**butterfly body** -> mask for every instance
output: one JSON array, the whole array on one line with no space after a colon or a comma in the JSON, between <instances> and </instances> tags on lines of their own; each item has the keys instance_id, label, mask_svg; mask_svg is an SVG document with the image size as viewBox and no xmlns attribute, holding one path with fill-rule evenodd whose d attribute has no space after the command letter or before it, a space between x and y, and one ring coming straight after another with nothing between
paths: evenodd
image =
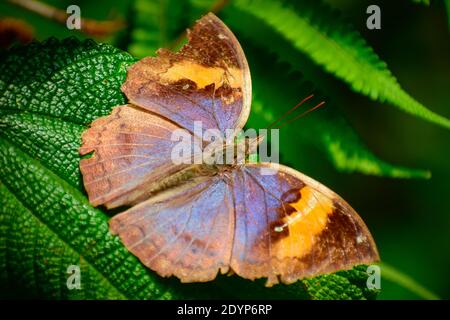
<instances>
[{"instance_id":1,"label":"butterfly body","mask_svg":"<svg viewBox=\"0 0 450 320\"><path fill-rule=\"evenodd\" d=\"M251 163L247 157L256 151L262 136L237 140L236 135L244 126L250 112L251 84L249 68L239 43L229 29L214 14L209 14L198 21L189 35L189 43L176 53L161 49L157 57L144 58L129 68L126 81L122 88L130 103L113 109L111 115L97 119L83 134L83 143L80 149L81 154L93 153L92 157L81 160L80 167L91 204L110 208L125 206L130 207L110 220L110 232L118 235L128 250L138 257L142 263L162 276L176 276L183 282L211 281L220 273L233 272L246 279L266 278L269 286L279 282L292 283L302 278L349 268L356 264L370 263L379 259L375 244L365 224L357 214L342 198L320 183L293 169L273 163ZM173 155L178 145L172 134L178 130L185 131L193 145L201 146L200 150L186 156L180 161L174 161ZM222 141L212 142L204 137L208 130L215 130L225 137L228 129L237 133ZM199 133L195 125L198 121L203 125Z\"/></svg>"},{"instance_id":2,"label":"butterfly body","mask_svg":"<svg viewBox=\"0 0 450 320\"><path fill-rule=\"evenodd\" d=\"M220 147L203 156L204 158L204 162L197 164L192 164L174 173L154 182L148 186L148 193L146 197L154 196L156 194L183 184L196 178L203 177L211 177L216 175L225 179L229 179L230 173L243 166L248 159L249 154L256 146L250 147L250 143L255 143L254 140L246 138L246 139L239 142L224 144ZM134 201L129 202L132 204L139 203L141 199L137 199ZM194 157L192 157L191 161L194 161ZM226 156L231 154L231 156Z\"/></svg>"}]
</instances>

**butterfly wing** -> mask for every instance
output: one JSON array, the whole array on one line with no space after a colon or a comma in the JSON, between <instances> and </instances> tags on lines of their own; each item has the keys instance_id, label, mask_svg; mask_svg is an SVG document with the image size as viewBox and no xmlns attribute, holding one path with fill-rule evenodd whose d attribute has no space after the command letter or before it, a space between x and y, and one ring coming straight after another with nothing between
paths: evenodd
<instances>
[{"instance_id":1,"label":"butterfly wing","mask_svg":"<svg viewBox=\"0 0 450 320\"><path fill-rule=\"evenodd\" d=\"M188 29L189 42L176 53L163 49L159 49L157 57L147 57L134 64L128 71L126 81L121 88L131 103L163 116L175 122L193 133L194 127L194 121L201 121L204 130L209 129L219 129L224 134L226 129L243 128L250 112L251 84L249 69L245 56L237 40L230 30L214 14L209 13L198 21L190 33Z\"/></svg>"},{"instance_id":2,"label":"butterfly wing","mask_svg":"<svg viewBox=\"0 0 450 320\"><path fill-rule=\"evenodd\" d=\"M276 175L261 175L260 168L271 164L246 165L224 176L200 177L186 184L164 192L112 218L109 226L113 234L118 234L127 248L147 266L162 276L176 276L183 282L202 282L214 279L219 271L225 273L230 269L240 276L248 279L267 278L269 286L279 282L292 283L299 279L350 268L357 264L370 263L379 259L376 247L370 234L363 222L352 208L334 193L319 183L289 168L281 166Z\"/></svg>"},{"instance_id":3,"label":"butterfly wing","mask_svg":"<svg viewBox=\"0 0 450 320\"><path fill-rule=\"evenodd\" d=\"M301 278L348 269L357 264L371 263L379 259L378 253L372 237L364 223L354 210L340 197L318 182L292 169L280 165L276 175L261 175L261 168L269 169L274 167L270 164L254 164L235 171L232 178L235 202L235 231L233 248L230 266L238 275L250 279L267 277L269 286L278 282L291 283Z\"/></svg>"},{"instance_id":4,"label":"butterfly wing","mask_svg":"<svg viewBox=\"0 0 450 320\"><path fill-rule=\"evenodd\" d=\"M232 240L234 229L234 219L233 202L228 184L222 179L207 177L200 177L186 184L162 193L112 218L110 222L110 229L113 234L118 234L127 249L140 259L143 264L165 277L173 275L179 278L183 282L202 282L214 279L219 271L227 272L231 254Z\"/></svg>"},{"instance_id":5,"label":"butterfly wing","mask_svg":"<svg viewBox=\"0 0 450 320\"><path fill-rule=\"evenodd\" d=\"M90 128L83 132L82 138L83 142L79 152L83 155L93 152L92 157L80 160L80 169L82 173L85 188L88 194L90 203L95 206L103 204L109 208L137 203L143 199L148 199L152 183L180 170L187 166L182 164L176 164L171 161L171 153L178 141L172 141L171 137L174 130L181 129L177 125L160 117L130 105L115 107L110 115L99 118L92 123ZM193 143L195 138L192 136Z\"/></svg>"}]
</instances>

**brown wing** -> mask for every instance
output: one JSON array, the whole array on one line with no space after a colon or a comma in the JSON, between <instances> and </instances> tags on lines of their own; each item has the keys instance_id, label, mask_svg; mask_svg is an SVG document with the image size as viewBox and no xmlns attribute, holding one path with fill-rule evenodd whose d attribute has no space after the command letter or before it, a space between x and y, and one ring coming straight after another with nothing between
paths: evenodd
<instances>
[{"instance_id":1,"label":"brown wing","mask_svg":"<svg viewBox=\"0 0 450 320\"><path fill-rule=\"evenodd\" d=\"M83 142L79 152L83 155L93 152L92 157L80 160L80 169L83 177L84 185L88 194L90 203L95 206L103 204L109 208L137 203L148 198L150 194L151 185L170 174L179 171L187 165L175 164L171 161L171 152L178 141L171 141L172 133L180 127L158 116L129 105L114 107L112 114L98 119L93 122L90 128L83 132L82 138Z\"/></svg>"},{"instance_id":2,"label":"brown wing","mask_svg":"<svg viewBox=\"0 0 450 320\"><path fill-rule=\"evenodd\" d=\"M273 167L269 164L247 165L249 166L235 172L232 179L236 208L236 223L233 250L230 266L238 275L250 279L265 277L269 286L278 282L291 283L299 279L350 268L358 264L371 263L380 259L372 237L364 223L354 210L340 197L318 182L292 169L281 166L275 175L262 175L259 169Z\"/></svg>"},{"instance_id":3,"label":"brown wing","mask_svg":"<svg viewBox=\"0 0 450 320\"><path fill-rule=\"evenodd\" d=\"M173 275L179 278L183 282L198 282L209 281L215 278L220 269L223 273L228 272L234 228L233 204L228 185L222 179L207 177L203 177L162 193L112 218L110 222L110 229L113 234L118 234L126 247L148 267L165 277Z\"/></svg>"},{"instance_id":4,"label":"brown wing","mask_svg":"<svg viewBox=\"0 0 450 320\"><path fill-rule=\"evenodd\" d=\"M161 115L177 123L181 126L193 132L194 121L201 121L204 129L219 129L224 133L226 129L242 128L247 120L250 110L251 90L251 83L248 65L244 54L237 40L230 30L214 14L209 13L198 21L190 33L188 29L189 42L177 54L164 49L159 49L157 57L147 57L134 64L128 71L126 81L121 88L131 103Z\"/></svg>"}]
</instances>

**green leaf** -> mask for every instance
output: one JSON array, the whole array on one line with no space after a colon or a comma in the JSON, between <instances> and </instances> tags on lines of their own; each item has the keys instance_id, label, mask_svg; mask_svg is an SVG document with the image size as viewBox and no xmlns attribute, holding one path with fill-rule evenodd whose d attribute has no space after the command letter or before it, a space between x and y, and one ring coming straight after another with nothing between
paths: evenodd
<instances>
[{"instance_id":1,"label":"green leaf","mask_svg":"<svg viewBox=\"0 0 450 320\"><path fill-rule=\"evenodd\" d=\"M249 59L252 73L253 97L252 112L247 125L254 128L265 128L286 112L300 100L314 92L316 98L298 113L313 106L320 101L327 101L325 107L316 111L295 123L282 127L280 135L280 153L288 163L299 165L303 162L308 149L299 149L303 143L314 147L325 153L327 157L338 170L344 172L360 172L365 174L401 178L430 178L430 171L409 168L391 164L378 158L363 143L353 129L341 115L331 100L324 97L298 72L290 72L291 68L288 64L277 62L276 56L265 54L261 48L247 45L245 50ZM296 141L296 149L292 148L292 140ZM273 74L278 74L274 82Z\"/></svg>"},{"instance_id":2,"label":"green leaf","mask_svg":"<svg viewBox=\"0 0 450 320\"><path fill-rule=\"evenodd\" d=\"M126 68L135 61L130 55L110 46L89 41L81 42L71 39L61 41L51 40L4 52L0 59L0 288L22 288L26 297L33 296L48 298L102 298L156 299L257 297L301 299L372 299L378 293L365 288L366 275L364 265L351 270L304 280L289 286L279 285L272 288L263 288L263 281L252 282L236 277L220 276L216 281L202 284L180 284L177 279L163 279L144 266L123 246L118 237L110 235L107 223L111 213L91 207L86 197L80 180L78 151L81 133L91 121L110 112L111 108L125 102L120 87L126 76ZM68 276L67 267L74 264L81 268L81 290L68 290L66 284ZM11 292L2 290L1 296L9 296Z\"/></svg>"},{"instance_id":3,"label":"green leaf","mask_svg":"<svg viewBox=\"0 0 450 320\"><path fill-rule=\"evenodd\" d=\"M1 217L7 227L2 229L1 239L6 243L1 253L6 259L1 263L10 281L15 281L37 293L50 298L123 298L127 297L150 298L177 297L173 292L161 284L121 245L120 241L109 233L107 223L108 217L100 211L91 207L81 191L78 167L79 158L77 152L84 125L101 115L107 114L113 106L125 102L119 88L126 76L126 67L135 60L128 55L107 45L98 45L91 41L80 42L70 39L63 42L50 40L42 44L35 43L26 47L16 49L2 56L0 84L1 135L0 140L0 174L2 185L2 206ZM67 269L70 264L79 265L82 272L82 290L74 292L67 289L65 283L68 276Z\"/></svg>"},{"instance_id":4,"label":"green leaf","mask_svg":"<svg viewBox=\"0 0 450 320\"><path fill-rule=\"evenodd\" d=\"M258 1L248 0L235 0L223 11L226 16L233 17L226 21L232 29L260 41L266 41L278 55L283 56L285 46L276 46L265 37L252 37L260 27L266 25L276 32L277 36L289 42L297 51L299 55L304 54L321 67L347 83L353 90L369 97L374 100L385 101L408 113L450 129L450 120L431 111L413 98L401 87L386 65L360 35L328 6L320 1L286 1L262 0ZM250 26L239 12L243 12L257 19ZM290 56L290 63L295 66L295 56ZM208 9L205 0L202 4L204 11Z\"/></svg>"},{"instance_id":5,"label":"green leaf","mask_svg":"<svg viewBox=\"0 0 450 320\"><path fill-rule=\"evenodd\" d=\"M2 208L2 212L0 216L1 228L0 234L1 238L0 268L3 286L8 281L18 281L31 291L30 296L53 298L96 299L124 299L123 294L106 278L99 272L98 267L88 261L80 253L82 249L74 248L44 221L43 221L25 205L42 206L50 205L49 201L43 198L37 198L33 201L20 201L19 198L23 197L23 193L16 196L0 182L0 204ZM65 284L68 275L65 271L71 265L78 265L83 276L83 290L68 290ZM0 140L1 153L2 159L6 154L21 160L14 150L2 140ZM34 171L35 167L33 163L21 163L26 169ZM63 196L59 194L57 200L64 200ZM90 287L93 282L97 284L95 288ZM25 169L22 167L10 167L16 169ZM49 186L45 183L39 187ZM7 165L2 161L1 166ZM21 187L18 183L15 187ZM71 225L76 228L75 224Z\"/></svg>"},{"instance_id":6,"label":"green leaf","mask_svg":"<svg viewBox=\"0 0 450 320\"><path fill-rule=\"evenodd\" d=\"M130 53L137 57L143 57L152 55L160 48L166 48L171 46L173 40L183 32L187 24L185 12L187 7L186 1L174 0L158 0L154 1L140 0L134 1L133 20L134 27L131 32L130 41L128 48Z\"/></svg>"}]
</instances>

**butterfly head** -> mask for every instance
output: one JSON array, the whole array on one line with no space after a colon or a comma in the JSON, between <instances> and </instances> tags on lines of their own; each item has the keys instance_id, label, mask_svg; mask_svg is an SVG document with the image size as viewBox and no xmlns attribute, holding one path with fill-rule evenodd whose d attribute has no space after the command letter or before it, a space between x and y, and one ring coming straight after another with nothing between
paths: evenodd
<instances>
[{"instance_id":1,"label":"butterfly head","mask_svg":"<svg viewBox=\"0 0 450 320\"><path fill-rule=\"evenodd\" d=\"M244 147L246 158L255 153L256 155L259 144L264 140L265 136L263 135L258 135L257 137L251 138L246 137L244 141Z\"/></svg>"}]
</instances>

